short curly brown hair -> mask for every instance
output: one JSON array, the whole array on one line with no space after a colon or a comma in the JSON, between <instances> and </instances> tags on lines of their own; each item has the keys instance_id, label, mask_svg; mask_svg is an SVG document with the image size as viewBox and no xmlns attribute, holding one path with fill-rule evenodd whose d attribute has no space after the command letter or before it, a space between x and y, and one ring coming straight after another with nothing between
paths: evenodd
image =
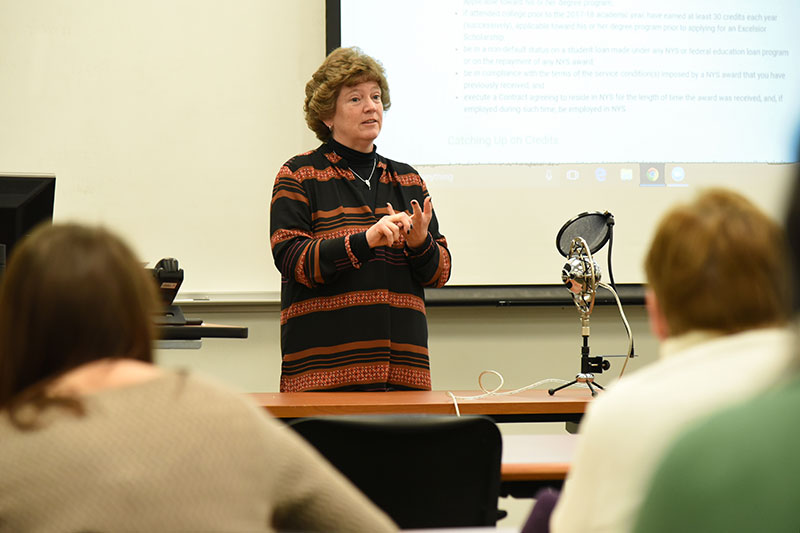
<instances>
[{"instance_id":1,"label":"short curly brown hair","mask_svg":"<svg viewBox=\"0 0 800 533\"><path fill-rule=\"evenodd\" d=\"M665 214L658 226L645 261L648 283L668 324L671 337L695 330L704 330L734 333L750 329L783 324L789 319L788 296L791 292L785 237L782 227L748 199L736 192L724 189L707 189L690 203L678 205Z\"/></svg>"},{"instance_id":2,"label":"short curly brown hair","mask_svg":"<svg viewBox=\"0 0 800 533\"><path fill-rule=\"evenodd\" d=\"M329 54L306 85L305 90L306 96L304 106L306 123L321 141L330 139L331 133L323 121L335 115L337 98L342 88L367 81L374 81L380 86L383 110L388 110L391 104L388 84L383 66L379 62L356 47L349 48L337 48Z\"/></svg>"}]
</instances>

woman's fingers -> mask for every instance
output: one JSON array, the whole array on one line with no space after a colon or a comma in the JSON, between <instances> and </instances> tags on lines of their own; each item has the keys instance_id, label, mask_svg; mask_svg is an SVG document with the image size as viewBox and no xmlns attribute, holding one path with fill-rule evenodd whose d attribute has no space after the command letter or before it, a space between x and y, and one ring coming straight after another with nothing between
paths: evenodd
<instances>
[{"instance_id":1,"label":"woman's fingers","mask_svg":"<svg viewBox=\"0 0 800 533\"><path fill-rule=\"evenodd\" d=\"M384 224L380 224L380 229L387 245L390 246L393 244L396 238L395 233L399 231L394 224ZM394 231L391 229L394 228Z\"/></svg>"},{"instance_id":2,"label":"woman's fingers","mask_svg":"<svg viewBox=\"0 0 800 533\"><path fill-rule=\"evenodd\" d=\"M407 240L409 246L415 248L423 244L427 236L429 224L432 218L432 204L429 196L424 199L424 204L422 207L417 200L411 200L411 208L413 212L411 219L413 226L413 231L409 233Z\"/></svg>"},{"instance_id":3,"label":"woman's fingers","mask_svg":"<svg viewBox=\"0 0 800 533\"><path fill-rule=\"evenodd\" d=\"M425 198L424 203L424 210L423 212L425 217L429 220L431 219L432 215L432 201L430 196L429 196Z\"/></svg>"},{"instance_id":4,"label":"woman's fingers","mask_svg":"<svg viewBox=\"0 0 800 533\"><path fill-rule=\"evenodd\" d=\"M417 200L412 200L411 203L412 211L412 215L415 219L422 215L422 211Z\"/></svg>"},{"instance_id":5,"label":"woman's fingers","mask_svg":"<svg viewBox=\"0 0 800 533\"><path fill-rule=\"evenodd\" d=\"M387 209L390 214L386 216L389 220L398 226L406 233L410 231L413 226L412 220L410 216L405 211L396 212L391 204L387 202Z\"/></svg>"},{"instance_id":6,"label":"woman's fingers","mask_svg":"<svg viewBox=\"0 0 800 533\"><path fill-rule=\"evenodd\" d=\"M427 232L427 228L432 216L432 206L430 197L427 197L424 202L424 207L421 207L416 200L412 200L411 205L413 210L412 221L421 230Z\"/></svg>"},{"instance_id":7,"label":"woman's fingers","mask_svg":"<svg viewBox=\"0 0 800 533\"><path fill-rule=\"evenodd\" d=\"M380 219L368 232L368 244L372 247L384 245L391 246L396 243L405 241L417 243L425 239L432 214L432 208L429 196L424 202L424 206L420 206L417 200L411 200L411 214L405 211L395 211L390 202L386 204L387 214ZM377 233L376 237L380 237L377 241L371 236Z\"/></svg>"}]
</instances>

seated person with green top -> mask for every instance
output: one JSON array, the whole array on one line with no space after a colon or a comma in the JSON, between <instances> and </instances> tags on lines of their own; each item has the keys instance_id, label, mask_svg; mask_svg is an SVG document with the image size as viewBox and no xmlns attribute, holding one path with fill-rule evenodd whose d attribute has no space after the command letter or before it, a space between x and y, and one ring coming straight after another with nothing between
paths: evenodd
<instances>
[{"instance_id":1,"label":"seated person with green top","mask_svg":"<svg viewBox=\"0 0 800 533\"><path fill-rule=\"evenodd\" d=\"M701 420L678 439L659 467L641 510L635 532L642 533L701 531L705 533L743 531L800 532L800 453L800 427L794 420L800 407L800 379L796 376L800 363L799 344L795 349L791 380L751 400ZM786 225L795 283L800 276L800 181L796 181ZM794 286L795 314L800 308L800 290Z\"/></svg>"}]
</instances>

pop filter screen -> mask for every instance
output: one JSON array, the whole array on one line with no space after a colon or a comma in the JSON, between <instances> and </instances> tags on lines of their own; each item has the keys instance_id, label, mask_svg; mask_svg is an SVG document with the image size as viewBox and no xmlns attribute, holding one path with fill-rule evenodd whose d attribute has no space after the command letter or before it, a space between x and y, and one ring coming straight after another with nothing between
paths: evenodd
<instances>
[{"instance_id":1,"label":"pop filter screen","mask_svg":"<svg viewBox=\"0 0 800 533\"><path fill-rule=\"evenodd\" d=\"M609 228L607 221L610 214L598 212L584 212L573 218L563 225L559 231L556 240L557 249L563 257L568 257L572 240L578 237L584 238L592 254L600 250L609 239Z\"/></svg>"}]
</instances>

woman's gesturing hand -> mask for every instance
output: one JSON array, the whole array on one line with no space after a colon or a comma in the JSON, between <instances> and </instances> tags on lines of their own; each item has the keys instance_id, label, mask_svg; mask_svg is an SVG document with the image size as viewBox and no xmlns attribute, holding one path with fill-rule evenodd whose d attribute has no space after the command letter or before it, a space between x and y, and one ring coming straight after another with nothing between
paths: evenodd
<instances>
[{"instance_id":1,"label":"woman's gesturing hand","mask_svg":"<svg viewBox=\"0 0 800 533\"><path fill-rule=\"evenodd\" d=\"M377 222L367 230L366 234L367 242L370 248L374 248L380 246L390 246L395 243L404 241L412 226L412 217L404 212L395 212L390 204L387 204L390 215L385 215Z\"/></svg>"},{"instance_id":2,"label":"woman's gesturing hand","mask_svg":"<svg viewBox=\"0 0 800 533\"><path fill-rule=\"evenodd\" d=\"M409 218L410 222L410 229L405 237L408 246L412 248L418 248L423 245L427 237L429 224L432 217L432 203L430 197L426 197L424 201L424 207L420 206L417 200L411 200L411 206L413 211ZM387 204L390 216L400 213L396 213L390 204ZM401 212L403 214L407 213Z\"/></svg>"}]
</instances>

